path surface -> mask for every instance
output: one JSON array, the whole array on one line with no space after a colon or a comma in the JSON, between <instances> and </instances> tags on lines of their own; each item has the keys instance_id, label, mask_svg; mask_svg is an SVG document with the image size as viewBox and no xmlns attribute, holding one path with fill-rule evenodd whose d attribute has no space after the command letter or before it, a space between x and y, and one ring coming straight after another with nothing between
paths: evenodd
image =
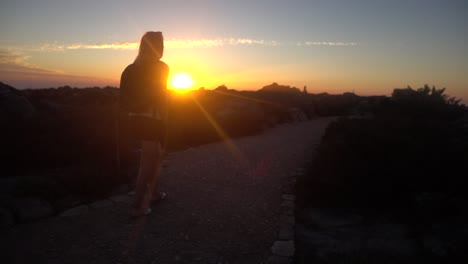
<instances>
[{"instance_id":1,"label":"path surface","mask_svg":"<svg viewBox=\"0 0 468 264\"><path fill-rule=\"evenodd\" d=\"M93 209L79 216L49 218L38 222L18 225L8 230L0 231L0 262L5 263L231 263L264 263L270 255L270 248L277 235L279 214L282 194L293 191L286 185L288 172L302 166L310 153L310 147L318 143L330 119L319 119L300 123L282 125L255 136L236 139L231 144L215 143L170 154L160 179L160 188L168 193L167 199L153 208L153 214L136 221L128 216L129 204L121 203L98 209Z\"/></svg>"}]
</instances>

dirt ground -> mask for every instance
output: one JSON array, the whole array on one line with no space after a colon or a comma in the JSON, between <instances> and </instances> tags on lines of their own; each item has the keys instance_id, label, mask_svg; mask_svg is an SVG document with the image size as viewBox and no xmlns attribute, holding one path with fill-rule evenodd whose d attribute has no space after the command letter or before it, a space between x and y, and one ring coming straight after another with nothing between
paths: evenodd
<instances>
[{"instance_id":1,"label":"dirt ground","mask_svg":"<svg viewBox=\"0 0 468 264\"><path fill-rule=\"evenodd\" d=\"M265 263L270 254L270 248L277 237L281 195L293 191L285 183L289 172L303 166L310 152L310 147L318 143L330 119L317 119L312 121L281 125L254 136L206 145L169 154L159 182L161 190L168 193L168 197L153 208L152 215L136 220L129 216L129 204L124 202L89 211L77 216L47 218L37 222L17 225L12 228L0 231L0 262L5 263L231 263Z\"/></svg>"}]
</instances>

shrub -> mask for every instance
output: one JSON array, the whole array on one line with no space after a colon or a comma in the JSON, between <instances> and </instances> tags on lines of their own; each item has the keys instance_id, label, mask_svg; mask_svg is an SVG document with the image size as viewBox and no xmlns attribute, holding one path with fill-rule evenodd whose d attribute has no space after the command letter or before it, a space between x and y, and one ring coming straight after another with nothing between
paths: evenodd
<instances>
[{"instance_id":1,"label":"shrub","mask_svg":"<svg viewBox=\"0 0 468 264\"><path fill-rule=\"evenodd\" d=\"M409 205L414 194L425 192L435 192L466 196L467 181L462 172L468 170L468 123L466 107L444 95L444 90L430 89L426 86L416 91L410 88L394 91L391 100L385 101L376 109L375 117L371 119L356 119L342 118L328 127L319 147L318 152L311 169L316 176L302 179L303 186L299 185L299 191L307 196L306 200L312 205L351 205L361 207L404 207Z\"/></svg>"}]
</instances>

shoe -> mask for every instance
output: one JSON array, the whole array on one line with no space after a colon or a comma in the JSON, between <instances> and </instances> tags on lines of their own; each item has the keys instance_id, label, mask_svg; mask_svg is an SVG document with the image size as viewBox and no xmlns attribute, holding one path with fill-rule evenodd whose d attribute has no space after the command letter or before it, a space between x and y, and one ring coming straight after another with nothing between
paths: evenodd
<instances>
[{"instance_id":1,"label":"shoe","mask_svg":"<svg viewBox=\"0 0 468 264\"><path fill-rule=\"evenodd\" d=\"M158 202L166 198L167 194L168 193L162 192L158 192L157 194L153 195L153 196L151 200L151 204L157 203Z\"/></svg>"}]
</instances>

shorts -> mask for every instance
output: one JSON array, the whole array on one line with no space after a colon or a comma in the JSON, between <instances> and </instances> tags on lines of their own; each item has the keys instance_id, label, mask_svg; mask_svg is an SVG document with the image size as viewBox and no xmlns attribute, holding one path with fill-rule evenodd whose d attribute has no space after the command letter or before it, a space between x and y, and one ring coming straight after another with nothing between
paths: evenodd
<instances>
[{"instance_id":1,"label":"shorts","mask_svg":"<svg viewBox=\"0 0 468 264\"><path fill-rule=\"evenodd\" d=\"M162 120L150 117L144 116L135 115L133 116L129 116L127 125L133 138L137 140L143 140L154 141L163 143L165 140L165 134L166 128L164 123Z\"/></svg>"}]
</instances>

